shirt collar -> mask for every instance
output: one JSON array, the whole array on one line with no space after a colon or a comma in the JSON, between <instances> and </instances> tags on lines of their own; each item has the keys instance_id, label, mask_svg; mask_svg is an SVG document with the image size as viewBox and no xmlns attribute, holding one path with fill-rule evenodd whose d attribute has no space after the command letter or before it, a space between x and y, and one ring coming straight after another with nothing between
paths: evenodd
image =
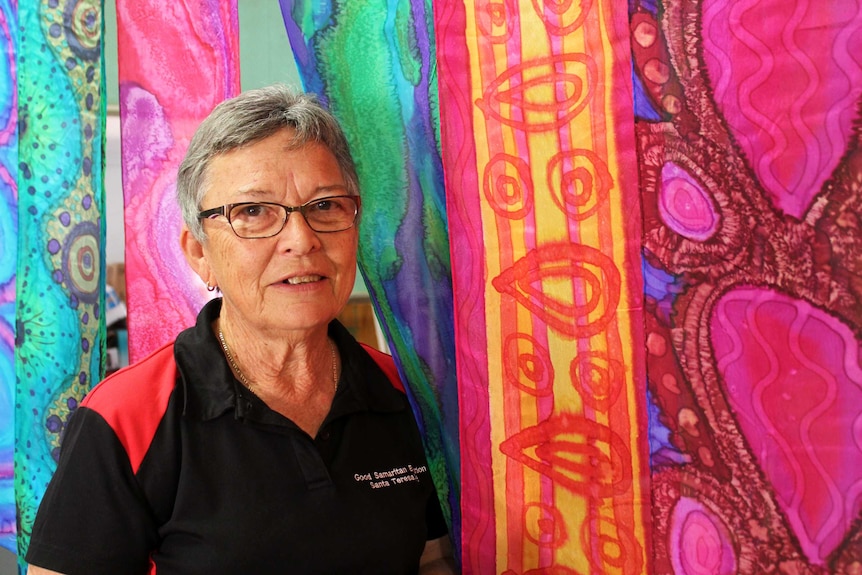
<instances>
[{"instance_id":1,"label":"shirt collar","mask_svg":"<svg viewBox=\"0 0 862 575\"><path fill-rule=\"evenodd\" d=\"M204 421L218 417L228 411L234 411L237 416L258 419L254 412L267 408L243 398L243 388L233 375L211 325L219 316L222 303L221 297L207 303L200 312L194 326L181 332L175 343L175 358L181 378L180 385L184 401L184 415ZM358 411L395 412L409 407L406 397L392 386L385 374L342 324L335 320L329 324L329 334L337 344L342 361L342 371L338 389L327 422ZM270 410L269 414L258 413L265 420L272 420Z\"/></svg>"}]
</instances>

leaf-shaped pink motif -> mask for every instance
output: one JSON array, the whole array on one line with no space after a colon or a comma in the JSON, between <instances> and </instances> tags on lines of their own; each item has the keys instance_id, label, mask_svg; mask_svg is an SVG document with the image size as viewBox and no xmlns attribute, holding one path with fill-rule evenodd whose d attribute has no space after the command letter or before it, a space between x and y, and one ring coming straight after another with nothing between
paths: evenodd
<instances>
[{"instance_id":1,"label":"leaf-shaped pink motif","mask_svg":"<svg viewBox=\"0 0 862 575\"><path fill-rule=\"evenodd\" d=\"M711 339L726 394L750 448L772 486L803 551L813 563L824 565L827 557L841 542L862 510L862 371L860 364L861 346L848 327L829 314L807 303L776 291L762 288L738 288L722 296L711 318Z\"/></svg>"},{"instance_id":2,"label":"leaf-shaped pink motif","mask_svg":"<svg viewBox=\"0 0 862 575\"><path fill-rule=\"evenodd\" d=\"M715 574L727 574L739 572L733 542L726 526L711 510L695 499L683 497L677 502L672 515L671 560L674 565L675 573L682 575Z\"/></svg>"},{"instance_id":3,"label":"leaf-shaped pink motif","mask_svg":"<svg viewBox=\"0 0 862 575\"><path fill-rule=\"evenodd\" d=\"M862 25L862 11L855 0L832 0L825 2L806 0L729 0L725 2L704 2L702 18L703 52L715 103L754 171L778 209L800 219L847 149L862 90L862 34L857 33Z\"/></svg>"},{"instance_id":4,"label":"leaf-shaped pink motif","mask_svg":"<svg viewBox=\"0 0 862 575\"><path fill-rule=\"evenodd\" d=\"M706 241L714 234L718 227L720 218L712 199L696 179L682 167L673 162L666 162L661 171L661 187L659 195L658 209L664 223L675 232L689 239L697 241Z\"/></svg>"}]
</instances>

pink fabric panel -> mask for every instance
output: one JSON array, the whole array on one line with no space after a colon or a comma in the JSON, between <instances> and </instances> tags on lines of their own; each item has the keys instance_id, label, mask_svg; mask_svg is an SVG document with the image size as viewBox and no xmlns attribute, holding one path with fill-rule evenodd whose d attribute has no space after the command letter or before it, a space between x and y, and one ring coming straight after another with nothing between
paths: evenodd
<instances>
[{"instance_id":1,"label":"pink fabric panel","mask_svg":"<svg viewBox=\"0 0 862 575\"><path fill-rule=\"evenodd\" d=\"M178 245L181 217L175 198L176 172L195 128L216 104L240 91L239 66L238 17L236 2L214 0L167 2L153 0L117 1L121 127L126 237L126 267L130 360L137 361L174 337L178 331L192 323L197 312L207 298L205 286L189 268Z\"/></svg>"},{"instance_id":2,"label":"pink fabric panel","mask_svg":"<svg viewBox=\"0 0 862 575\"><path fill-rule=\"evenodd\" d=\"M862 243L860 233L862 153L859 128L862 97L862 14L857 1L770 0L664 1L659 10L651 0L636 1L631 23L639 112L636 127L644 226L645 309L651 452L652 572L660 573L857 573L862 555L862 504L860 359L862 326Z\"/></svg>"},{"instance_id":3,"label":"pink fabric panel","mask_svg":"<svg viewBox=\"0 0 862 575\"><path fill-rule=\"evenodd\" d=\"M445 71L438 79L440 104L443 116L441 128L446 144L441 148L448 189L473 190L478 180L473 121L469 112L471 101L469 68L463 64L469 59L464 41L465 17L464 5L446 1L435 6L435 27L438 43L437 50L438 66ZM493 565L496 540L494 514L485 512L494 506L490 432L491 423L487 412L490 399L487 386L462 384L458 386L462 445L470 445L471 449L462 450L461 475L462 501L467 496L474 504L461 506L462 524L472 526L460 534L464 572L479 572L477 564ZM482 222L473 216L481 210L479 195L466 193L459 196L457 201L447 201L447 215L449 223L450 245L464 246L452 260L452 275L461 279L463 286L455 312L456 329L471 327L469 337L472 345L459 348L458 367L460 377L473 382L489 381L486 355L484 278L485 254L481 244Z\"/></svg>"}]
</instances>

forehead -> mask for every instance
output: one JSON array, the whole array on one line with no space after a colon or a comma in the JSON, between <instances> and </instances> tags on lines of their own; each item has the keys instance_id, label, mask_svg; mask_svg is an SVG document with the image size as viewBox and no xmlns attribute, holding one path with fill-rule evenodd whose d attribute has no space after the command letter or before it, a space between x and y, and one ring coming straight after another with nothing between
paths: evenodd
<instances>
[{"instance_id":1,"label":"forehead","mask_svg":"<svg viewBox=\"0 0 862 575\"><path fill-rule=\"evenodd\" d=\"M308 156L323 154L330 156L332 160L337 161L332 151L324 142L313 139L300 139L294 129L290 127L285 127L267 136L253 140L215 155L209 163L229 163L233 160L244 162L250 160L264 161L276 159L304 160Z\"/></svg>"},{"instance_id":2,"label":"forehead","mask_svg":"<svg viewBox=\"0 0 862 575\"><path fill-rule=\"evenodd\" d=\"M204 196L225 196L241 201L254 199L258 196L272 196L281 197L292 194L316 195L318 189L345 186L345 180L336 158L327 146L314 140L298 145L295 141L292 129L284 129L272 135L239 148L233 149L213 157L208 166Z\"/></svg>"}]
</instances>

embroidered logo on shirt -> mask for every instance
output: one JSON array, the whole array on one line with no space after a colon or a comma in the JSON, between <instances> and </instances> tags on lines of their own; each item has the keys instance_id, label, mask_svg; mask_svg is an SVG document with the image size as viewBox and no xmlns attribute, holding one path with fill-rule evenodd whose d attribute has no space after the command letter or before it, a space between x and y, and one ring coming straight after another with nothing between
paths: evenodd
<instances>
[{"instance_id":1,"label":"embroidered logo on shirt","mask_svg":"<svg viewBox=\"0 0 862 575\"><path fill-rule=\"evenodd\" d=\"M379 489L419 481L421 474L429 472L426 465L418 466L408 465L405 467L395 467L390 469L365 473L358 473L354 475L354 481L367 483L372 489Z\"/></svg>"}]
</instances>

